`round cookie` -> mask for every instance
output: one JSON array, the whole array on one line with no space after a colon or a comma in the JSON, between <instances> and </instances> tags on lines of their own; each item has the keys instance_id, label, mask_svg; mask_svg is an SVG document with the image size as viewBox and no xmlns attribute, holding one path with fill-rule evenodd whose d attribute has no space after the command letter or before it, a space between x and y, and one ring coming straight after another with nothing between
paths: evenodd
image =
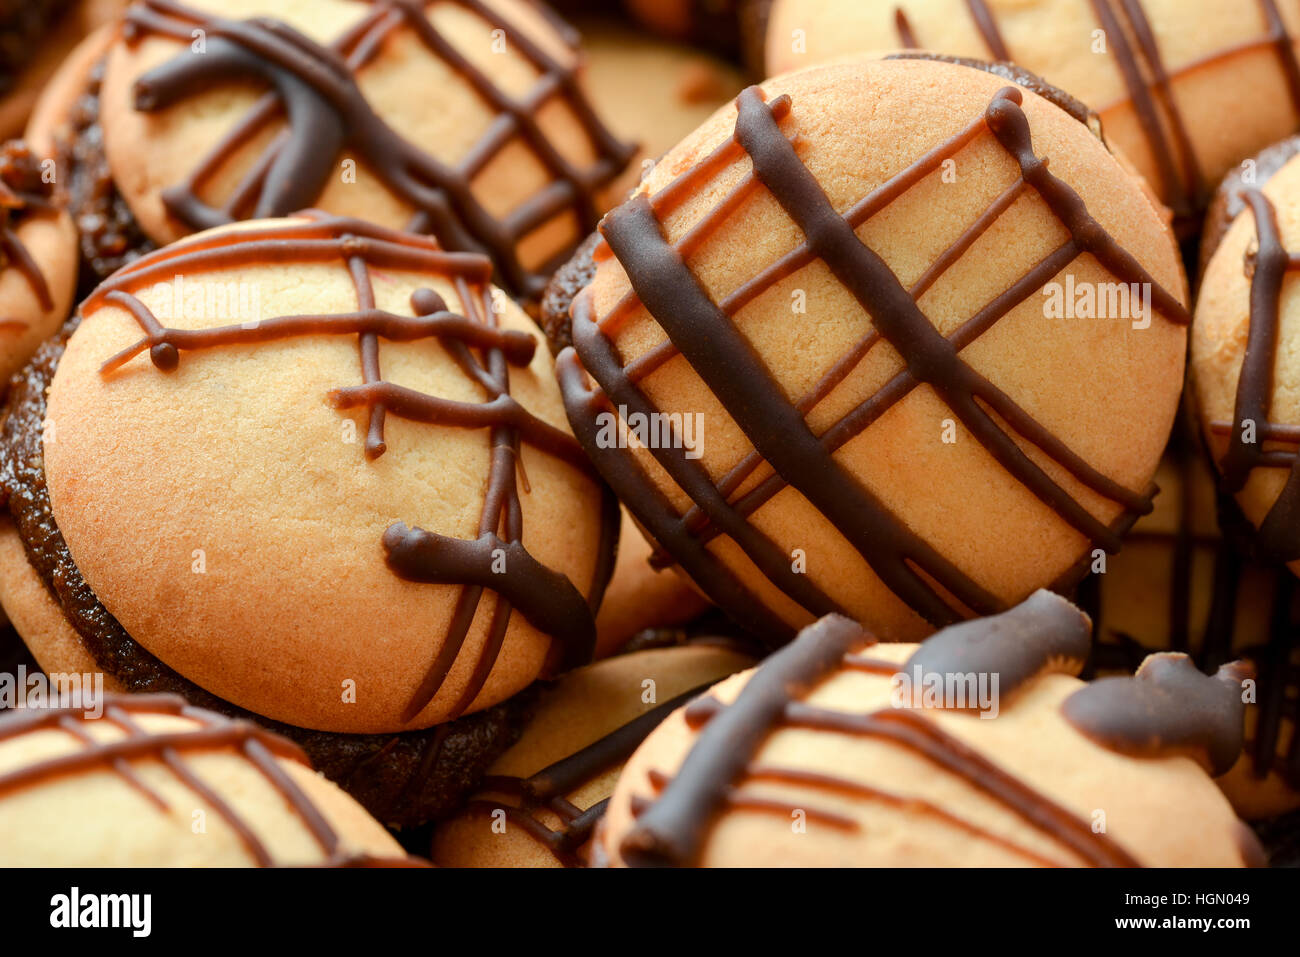
<instances>
[{"instance_id":1,"label":"round cookie","mask_svg":"<svg viewBox=\"0 0 1300 957\"><path fill-rule=\"evenodd\" d=\"M860 60L795 73L747 91L664 157L634 197L605 217L593 280L572 301L574 343L556 362L574 432L642 528L708 595L748 630L777 644L822 614L839 611L861 620L886 640L914 640L960 618L1004 609L1038 588L1075 575L1080 559L1115 548L1132 519L1149 508L1149 485L1177 408L1185 344L1184 281L1173 237L1142 189L1084 123L1042 98L983 70L934 60Z\"/></svg>"},{"instance_id":2,"label":"round cookie","mask_svg":"<svg viewBox=\"0 0 1300 957\"><path fill-rule=\"evenodd\" d=\"M0 384L26 363L38 346L61 326L71 310L77 275L77 232L63 206L63 198L58 192L53 161L44 161L20 140L0 144Z\"/></svg>"},{"instance_id":3,"label":"round cookie","mask_svg":"<svg viewBox=\"0 0 1300 957\"><path fill-rule=\"evenodd\" d=\"M1232 494L1247 519L1258 531L1253 543L1260 555L1300 571L1300 514L1296 502L1300 483L1295 465L1300 436L1299 368L1292 368L1293 342L1300 331L1300 300L1289 278L1295 267L1289 250L1300 247L1300 163L1292 157L1273 170L1259 165L1250 181L1227 180L1218 220L1211 220L1205 248L1208 260L1200 285L1192 331L1190 376L1200 424L1226 490Z\"/></svg>"},{"instance_id":4,"label":"round cookie","mask_svg":"<svg viewBox=\"0 0 1300 957\"><path fill-rule=\"evenodd\" d=\"M867 4L844 0L775 0L767 32L767 69L772 75L853 53L918 47L945 54L1014 61L1083 100L1100 113L1108 138L1131 160L1173 212L1181 235L1193 234L1214 185L1237 161L1296 129L1300 110L1300 67L1295 48L1300 39L1300 11L1276 0L909 0Z\"/></svg>"},{"instance_id":5,"label":"round cookie","mask_svg":"<svg viewBox=\"0 0 1300 957\"><path fill-rule=\"evenodd\" d=\"M1287 568L1251 557L1251 530L1230 500L1217 494L1214 475L1194 436L1180 427L1155 479L1161 490L1153 513L1138 520L1119 554L1108 559L1104 574L1092 575L1081 584L1075 600L1093 618L1095 643L1086 675L1133 673L1149 653L1167 651L1189 653L1200 670L1210 672L1234 658L1247 661L1255 670L1256 694L1246 708L1244 753L1230 771L1215 779L1241 817L1256 821L1300 808L1300 748L1293 746L1300 665L1300 589Z\"/></svg>"},{"instance_id":6,"label":"round cookie","mask_svg":"<svg viewBox=\"0 0 1300 957\"><path fill-rule=\"evenodd\" d=\"M626 653L569 673L544 693L520 739L492 765L480 791L471 798L463 812L437 825L431 858L440 867L524 867L585 866L589 839L625 761L662 718L713 683L755 663L752 657L726 645L696 644Z\"/></svg>"},{"instance_id":7,"label":"round cookie","mask_svg":"<svg viewBox=\"0 0 1300 957\"><path fill-rule=\"evenodd\" d=\"M616 653L635 636L643 631L681 625L691 621L710 607L708 602L680 576L670 570L656 569L651 563L652 549L626 510L622 510L618 550L612 575L596 618L596 658L605 657Z\"/></svg>"},{"instance_id":8,"label":"round cookie","mask_svg":"<svg viewBox=\"0 0 1300 957\"><path fill-rule=\"evenodd\" d=\"M129 0L22 0L7 5L8 21L0 25L0 140L19 135L39 96L71 51L83 37L119 15Z\"/></svg>"},{"instance_id":9,"label":"round cookie","mask_svg":"<svg viewBox=\"0 0 1300 957\"><path fill-rule=\"evenodd\" d=\"M581 34L588 90L598 114L607 118L612 132L623 141L640 147L634 159L609 191L620 202L637 183L647 168L745 86L739 70L713 56L677 43L666 42L608 21L578 21L576 25Z\"/></svg>"},{"instance_id":10,"label":"round cookie","mask_svg":"<svg viewBox=\"0 0 1300 957\"><path fill-rule=\"evenodd\" d=\"M414 866L387 832L348 796L312 769L303 754L289 742L252 725L189 706L176 696L108 696L83 709L55 707L14 711L0 717L0 866L113 867L314 866Z\"/></svg>"},{"instance_id":11,"label":"round cookie","mask_svg":"<svg viewBox=\"0 0 1300 957\"><path fill-rule=\"evenodd\" d=\"M110 187L128 214L112 231L130 241L163 244L195 231L239 219L274 217L310 207L436 236L445 248L489 254L509 291L527 299L538 295L550 273L593 228L606 203L606 188L624 169L633 151L607 131L585 97L576 33L544 9L521 0L461 0L429 6L397 0L194 1L140 0L130 6L90 87L95 103L86 105L76 83L63 83L41 111L44 128L61 116L72 194L88 197L90 215ZM67 69L85 75L85 59L74 57ZM82 176L102 183L98 189L77 186Z\"/></svg>"},{"instance_id":12,"label":"round cookie","mask_svg":"<svg viewBox=\"0 0 1300 957\"><path fill-rule=\"evenodd\" d=\"M634 754L623 771L596 839L593 858L609 865L743 866L1236 866L1259 862L1260 848L1208 776L1230 766L1241 746L1241 672L1232 666L1209 678L1178 654L1152 656L1135 678L1106 679L1087 685L1073 678L1089 648L1088 618L1060 597L1041 591L1008 613L944 630L922 645L878 644L858 625L837 615L824 618L755 669L733 676L666 719Z\"/></svg>"},{"instance_id":13,"label":"round cookie","mask_svg":"<svg viewBox=\"0 0 1300 957\"><path fill-rule=\"evenodd\" d=\"M57 527L87 585L131 637L200 687L244 709L301 727L347 733L390 732L426 726L503 701L544 672L589 658L595 640L591 612L608 575L614 515L564 423L548 360L521 311L487 284L490 266L481 256L442 253L429 241L322 214L316 218L261 222L207 233L154 253L99 287L84 303L50 386L45 421L44 474ZM138 553L140 541L155 543L146 558Z\"/></svg>"}]
</instances>

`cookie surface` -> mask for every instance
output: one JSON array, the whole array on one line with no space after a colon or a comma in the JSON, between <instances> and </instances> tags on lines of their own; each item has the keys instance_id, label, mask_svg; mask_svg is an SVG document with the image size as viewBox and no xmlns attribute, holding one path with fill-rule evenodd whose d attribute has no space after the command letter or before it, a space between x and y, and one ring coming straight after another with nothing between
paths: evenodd
<instances>
[{"instance_id":1,"label":"cookie surface","mask_svg":"<svg viewBox=\"0 0 1300 957\"><path fill-rule=\"evenodd\" d=\"M1300 112L1300 65L1295 48L1300 36L1300 10L1276 0L1004 0L910 0L866 4L845 0L776 0L767 33L767 69L772 75L848 54L912 47L983 59L1014 61L1083 100L1100 114L1107 134L1171 209L1183 235L1193 234L1200 224L1198 217L1219 179L1238 161L1295 130Z\"/></svg>"},{"instance_id":2,"label":"cookie surface","mask_svg":"<svg viewBox=\"0 0 1300 957\"><path fill-rule=\"evenodd\" d=\"M538 295L550 272L594 226L605 203L603 192L626 165L631 152L607 131L583 92L574 32L541 8L515 0L459 0L430 7L402 2L369 3L346 0L282 3L248 0L186 4L141 0L130 7L105 57L92 130L71 131L92 141L79 162L96 169L105 160L111 183L132 215L129 226L157 245L231 220L272 217L311 207L438 236L444 247L490 254L510 291L527 299ZM65 89L44 113L71 116L73 91ZM436 106L408 94L412 89L437 90ZM84 63L72 62L67 69L84 74Z\"/></svg>"},{"instance_id":3,"label":"cookie surface","mask_svg":"<svg viewBox=\"0 0 1300 957\"><path fill-rule=\"evenodd\" d=\"M25 363L40 344L59 329L70 311L77 278L77 231L63 206L64 198L57 187L53 161L47 162L22 141L11 141L0 145L0 381L6 380Z\"/></svg>"},{"instance_id":4,"label":"cookie surface","mask_svg":"<svg viewBox=\"0 0 1300 957\"><path fill-rule=\"evenodd\" d=\"M312 770L295 746L246 722L234 722L169 696L109 696L87 710L48 708L19 710L0 719L0 862L6 866L232 866L406 864L406 856L393 838L344 793Z\"/></svg>"},{"instance_id":5,"label":"cookie surface","mask_svg":"<svg viewBox=\"0 0 1300 957\"><path fill-rule=\"evenodd\" d=\"M753 670L734 676L663 721L628 762L597 838L596 856L611 865L744 866L1242 865L1255 858L1258 847L1206 773L1223 771L1241 745L1240 676L1230 670L1215 678L1199 674L1185 657L1152 658L1137 678L1085 685L1070 675L1080 667L1089 642L1087 617L1058 597L1042 591L1007 614L946 629L921 646L877 643L849 620L828 616Z\"/></svg>"},{"instance_id":6,"label":"cookie surface","mask_svg":"<svg viewBox=\"0 0 1300 957\"><path fill-rule=\"evenodd\" d=\"M1258 532L1255 544L1266 557L1300 569L1300 515L1296 503L1296 423L1300 421L1300 401L1296 400L1300 369L1294 369L1292 344L1299 333L1300 302L1289 279L1294 269L1288 250L1300 244L1300 163L1291 158L1270 177L1241 192L1236 215L1210 258L1201 281L1192 333L1190 374L1199 422L1226 489Z\"/></svg>"},{"instance_id":7,"label":"cookie surface","mask_svg":"<svg viewBox=\"0 0 1300 957\"><path fill-rule=\"evenodd\" d=\"M668 154L634 198L607 216L594 279L572 304L574 347L557 362L574 432L640 524L710 597L746 627L779 641L819 614L838 609L861 619L889 640L914 639L971 611L993 611L1065 576L1093 549L1111 550L1132 517L1148 508L1148 486L1169 432L1181 383L1186 318L1184 282L1172 236L1143 190L1085 125L1039 97L978 69L928 60L858 60L786 76L746 92ZM1132 316L1120 308L1074 309L1082 289L1106 298L1121 289L1135 292Z\"/></svg>"},{"instance_id":8,"label":"cookie surface","mask_svg":"<svg viewBox=\"0 0 1300 957\"><path fill-rule=\"evenodd\" d=\"M86 302L50 387L44 463L55 521L90 589L135 640L198 685L250 711L303 727L342 732L387 732L422 727L504 700L595 638L586 598L598 601L614 536L602 512L602 491L566 432L545 349L538 350L529 320L506 298L489 292L485 259L444 255L427 242L347 221L325 218L251 224L195 238L137 263ZM464 353L465 346L487 349L483 367Z\"/></svg>"}]
</instances>

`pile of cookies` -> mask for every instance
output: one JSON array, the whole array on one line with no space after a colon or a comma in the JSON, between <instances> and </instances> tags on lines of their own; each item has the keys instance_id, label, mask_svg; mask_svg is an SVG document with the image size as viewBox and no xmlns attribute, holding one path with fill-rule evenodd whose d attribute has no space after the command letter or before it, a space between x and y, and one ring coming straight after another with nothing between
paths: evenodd
<instances>
[{"instance_id":1,"label":"pile of cookies","mask_svg":"<svg viewBox=\"0 0 1300 957\"><path fill-rule=\"evenodd\" d=\"M1300 118L1300 10L1277 1L957 0L559 3L559 14L531 0L91 0L39 4L0 23L0 267L0 362L7 379L0 422L0 708L0 864L442 866L1259 866L1293 859L1300 800L1300 365Z\"/></svg>"}]
</instances>

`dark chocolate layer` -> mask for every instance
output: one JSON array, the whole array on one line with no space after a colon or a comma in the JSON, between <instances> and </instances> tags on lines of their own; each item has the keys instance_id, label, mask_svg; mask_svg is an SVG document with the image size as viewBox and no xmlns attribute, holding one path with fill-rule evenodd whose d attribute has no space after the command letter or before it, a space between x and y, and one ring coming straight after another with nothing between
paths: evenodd
<instances>
[{"instance_id":1,"label":"dark chocolate layer","mask_svg":"<svg viewBox=\"0 0 1300 957\"><path fill-rule=\"evenodd\" d=\"M572 323L570 309L576 295L593 281L596 270L594 252L600 241L599 233L594 233L578 247L571 259L559 269L545 288L540 305L539 321L552 354L557 355L565 348L572 345L571 331Z\"/></svg>"},{"instance_id":2,"label":"dark chocolate layer","mask_svg":"<svg viewBox=\"0 0 1300 957\"><path fill-rule=\"evenodd\" d=\"M228 716L249 719L299 744L319 771L345 788L381 821L397 827L416 824L455 810L494 759L513 743L531 708L533 693L528 690L494 707L429 729L392 734L345 734L304 729L263 718L215 696L179 675L135 641L99 601L80 573L54 520L44 474L42 435L46 393L69 336L76 326L73 320L61 335L43 345L27 368L13 377L0 429L0 504L5 504L24 543L28 559L97 663L131 692L178 693L193 704Z\"/></svg>"},{"instance_id":3,"label":"dark chocolate layer","mask_svg":"<svg viewBox=\"0 0 1300 957\"><path fill-rule=\"evenodd\" d=\"M156 248L156 244L146 235L113 181L104 148L103 131L99 121L99 87L102 80L103 61L92 70L89 86L71 110L68 127L59 146L60 164L68 184L69 209L79 232L84 281L82 292L87 293L116 270Z\"/></svg>"}]
</instances>

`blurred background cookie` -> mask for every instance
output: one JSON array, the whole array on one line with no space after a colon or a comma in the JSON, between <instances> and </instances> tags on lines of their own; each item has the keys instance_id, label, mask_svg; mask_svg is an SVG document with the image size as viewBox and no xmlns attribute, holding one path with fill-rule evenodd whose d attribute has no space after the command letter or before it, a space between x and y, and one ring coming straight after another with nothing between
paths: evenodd
<instances>
[{"instance_id":1,"label":"blurred background cookie","mask_svg":"<svg viewBox=\"0 0 1300 957\"><path fill-rule=\"evenodd\" d=\"M553 270L590 231L606 206L608 186L624 171L633 151L609 133L586 99L576 33L547 10L521 0L416 5L359 3L354 0L224 0L176 4L161 0L139 0L129 8L100 65L92 63L86 84L56 82L39 120L42 129L56 132L69 159L70 192L96 208L74 208L74 216L115 214L103 233L106 247L87 258L92 268L112 269L140 251L142 242L158 245L231 220L275 216L310 207L433 235L447 248L488 254L509 292L534 299ZM88 58L73 56L65 68L85 77ZM120 202L103 202L111 189Z\"/></svg>"},{"instance_id":2,"label":"blurred background cookie","mask_svg":"<svg viewBox=\"0 0 1300 957\"><path fill-rule=\"evenodd\" d=\"M0 6L0 140L19 135L42 90L78 42L89 33L118 15L130 0L5 0Z\"/></svg>"},{"instance_id":3,"label":"blurred background cookie","mask_svg":"<svg viewBox=\"0 0 1300 957\"><path fill-rule=\"evenodd\" d=\"M175 691L218 710L256 716L302 743L321 770L355 785L387 824L425 816L471 782L473 767L507 746L523 705L509 702L537 678L587 662L595 649L594 613L612 566L619 511L567 431L549 356L523 311L490 286L491 263L481 256L445 253L425 238L318 214L223 228L159 250L121 271L80 306L80 321L44 347L12 393L3 426L4 489L13 523L1 536L0 599L43 667L51 671L104 671L129 691ZM464 726L434 727L478 711Z\"/></svg>"},{"instance_id":4,"label":"blurred background cookie","mask_svg":"<svg viewBox=\"0 0 1300 957\"><path fill-rule=\"evenodd\" d=\"M53 160L48 163L20 140L0 144L0 390L14 372L24 365L39 345L58 330L69 314L77 278L77 234L71 219L63 208L64 198L57 186Z\"/></svg>"},{"instance_id":5,"label":"blurred background cookie","mask_svg":"<svg viewBox=\"0 0 1300 957\"><path fill-rule=\"evenodd\" d=\"M618 201L638 183L646 168L739 92L745 84L739 70L725 62L684 44L667 42L606 20L579 21L575 24L581 35L587 85L592 103L619 139L640 148L625 172L614 184Z\"/></svg>"},{"instance_id":6,"label":"blurred background cookie","mask_svg":"<svg viewBox=\"0 0 1300 957\"><path fill-rule=\"evenodd\" d=\"M1007 613L947 629L921 645L878 644L855 623L835 615L821 620L757 668L734 676L665 719L629 760L596 837L595 859L612 865L781 866L1195 865L1239 866L1260 862L1259 846L1209 777L1228 769L1241 747L1241 671L1227 667L1214 678L1199 673L1184 655L1153 656L1135 678L1113 678L1086 685L1074 677L1089 649L1088 618L1060 597L1041 591ZM969 677L960 700L946 695Z\"/></svg>"},{"instance_id":7,"label":"blurred background cookie","mask_svg":"<svg viewBox=\"0 0 1300 957\"><path fill-rule=\"evenodd\" d=\"M1149 508L1150 481L1167 439L1181 389L1187 318L1184 282L1175 241L1136 177L1126 173L1085 121L983 69L936 61L860 59L789 75L747 92L668 153L632 199L607 215L592 255L594 277L572 302L572 351L557 362L574 433L650 539L744 628L777 644L823 613L843 610L890 640L916 639L963 616L997 610L1076 572L1079 561L1115 549L1132 519ZM1093 294L1093 312L1075 307L1083 291ZM1140 291L1125 309L1115 290Z\"/></svg>"},{"instance_id":8,"label":"blurred background cookie","mask_svg":"<svg viewBox=\"0 0 1300 957\"><path fill-rule=\"evenodd\" d=\"M1138 169L1172 211L1181 235L1193 235L1215 184L1236 162L1295 130L1300 121L1300 69L1295 48L1300 35L1300 10L1276 0L987 0L898 0L863 4L849 0L775 0L765 43L767 72L775 74L851 53L913 47L949 54L1015 62L1079 98L1100 114L1107 137Z\"/></svg>"},{"instance_id":9,"label":"blurred background cookie","mask_svg":"<svg viewBox=\"0 0 1300 957\"><path fill-rule=\"evenodd\" d=\"M1253 541L1260 555L1300 570L1300 457L1300 368L1292 361L1300 338L1300 299L1288 279L1296 268L1291 250L1300 248L1300 162L1290 158L1268 177L1257 173L1235 193L1231 208L1236 214L1209 257L1200 286L1192 331L1190 376L1198 420L1227 492L1232 494L1257 533Z\"/></svg>"},{"instance_id":10,"label":"blurred background cookie","mask_svg":"<svg viewBox=\"0 0 1300 957\"><path fill-rule=\"evenodd\" d=\"M528 866L586 866L588 843L625 761L662 718L719 680L753 664L754 659L724 640L711 645L707 639L693 644L626 653L571 672L542 694L532 717L517 742L490 766L480 790L470 799L464 811L437 826L431 859L439 866L473 867Z\"/></svg>"},{"instance_id":11,"label":"blurred background cookie","mask_svg":"<svg viewBox=\"0 0 1300 957\"><path fill-rule=\"evenodd\" d=\"M46 867L397 866L412 864L392 837L354 801L311 768L303 754L289 742L247 723L188 706L178 696L109 696L90 709L48 708L13 711L0 718L0 866Z\"/></svg>"}]
</instances>

